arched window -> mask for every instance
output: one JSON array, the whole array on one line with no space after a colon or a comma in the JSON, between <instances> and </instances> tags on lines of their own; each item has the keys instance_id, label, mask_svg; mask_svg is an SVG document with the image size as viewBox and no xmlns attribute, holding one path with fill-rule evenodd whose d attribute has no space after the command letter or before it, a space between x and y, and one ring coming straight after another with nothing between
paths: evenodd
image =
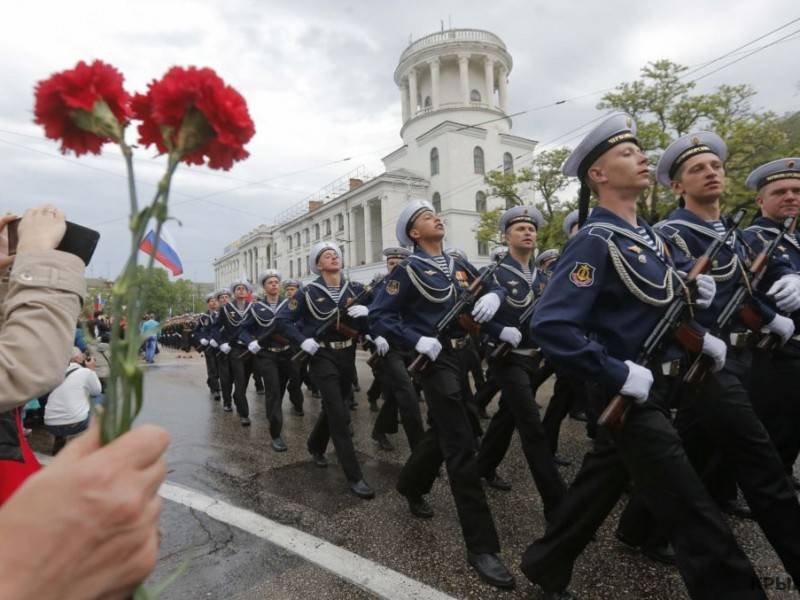
<instances>
[{"instance_id":1,"label":"arched window","mask_svg":"<svg viewBox=\"0 0 800 600\"><path fill-rule=\"evenodd\" d=\"M477 89L473 89L470 93L470 101L473 102L481 102L481 95L479 91Z\"/></svg>"},{"instance_id":2,"label":"arched window","mask_svg":"<svg viewBox=\"0 0 800 600\"><path fill-rule=\"evenodd\" d=\"M437 214L441 212L441 197L439 192L435 192L433 195L432 199L432 203L434 210Z\"/></svg>"},{"instance_id":3,"label":"arched window","mask_svg":"<svg viewBox=\"0 0 800 600\"><path fill-rule=\"evenodd\" d=\"M474 173L477 174L485 174L484 157L484 153L482 149L478 146L476 146L473 151Z\"/></svg>"},{"instance_id":4,"label":"arched window","mask_svg":"<svg viewBox=\"0 0 800 600\"><path fill-rule=\"evenodd\" d=\"M317 241L320 239L320 225L318 224L314 224L313 229L314 227L314 240Z\"/></svg>"},{"instance_id":5,"label":"arched window","mask_svg":"<svg viewBox=\"0 0 800 600\"><path fill-rule=\"evenodd\" d=\"M328 237L331 233L331 224L330 219L326 219L324 223L324 235Z\"/></svg>"},{"instance_id":6,"label":"arched window","mask_svg":"<svg viewBox=\"0 0 800 600\"><path fill-rule=\"evenodd\" d=\"M482 191L477 191L475 198L476 208L475 210L480 213L486 212L487 208L486 194Z\"/></svg>"},{"instance_id":7,"label":"arched window","mask_svg":"<svg viewBox=\"0 0 800 600\"><path fill-rule=\"evenodd\" d=\"M430 96L426 96L423 104L424 108L430 108L432 105L431 97Z\"/></svg>"},{"instance_id":8,"label":"arched window","mask_svg":"<svg viewBox=\"0 0 800 600\"><path fill-rule=\"evenodd\" d=\"M304 229L303 234L304 244L307 245L310 243L310 233L308 228Z\"/></svg>"},{"instance_id":9,"label":"arched window","mask_svg":"<svg viewBox=\"0 0 800 600\"><path fill-rule=\"evenodd\" d=\"M299 248L301 243L300 238L300 233L298 232L296 233L295 234L295 245L298 249Z\"/></svg>"},{"instance_id":10,"label":"arched window","mask_svg":"<svg viewBox=\"0 0 800 600\"><path fill-rule=\"evenodd\" d=\"M430 166L431 176L439 175L439 154L437 148L433 148L430 153Z\"/></svg>"},{"instance_id":11,"label":"arched window","mask_svg":"<svg viewBox=\"0 0 800 600\"><path fill-rule=\"evenodd\" d=\"M503 156L503 169L504 173L509 174L507 173L512 173L514 168L513 163L513 158L510 153L506 152Z\"/></svg>"},{"instance_id":12,"label":"arched window","mask_svg":"<svg viewBox=\"0 0 800 600\"><path fill-rule=\"evenodd\" d=\"M290 234L288 237L287 235L288 243L288 249L291 250L292 250L292 237Z\"/></svg>"},{"instance_id":13,"label":"arched window","mask_svg":"<svg viewBox=\"0 0 800 600\"><path fill-rule=\"evenodd\" d=\"M338 214L340 215L337 215L337 226L338 224L337 230L339 231L343 231L344 229L344 217L342 214Z\"/></svg>"}]
</instances>

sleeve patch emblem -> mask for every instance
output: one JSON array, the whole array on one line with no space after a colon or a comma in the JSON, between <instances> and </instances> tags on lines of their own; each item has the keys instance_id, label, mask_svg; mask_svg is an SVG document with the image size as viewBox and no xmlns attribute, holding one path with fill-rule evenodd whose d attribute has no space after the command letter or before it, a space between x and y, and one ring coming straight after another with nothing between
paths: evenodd
<instances>
[{"instance_id":1,"label":"sleeve patch emblem","mask_svg":"<svg viewBox=\"0 0 800 600\"><path fill-rule=\"evenodd\" d=\"M288 308L293 311L297 309L298 307L298 301L293 298L289 300L288 304Z\"/></svg>"},{"instance_id":2,"label":"sleeve patch emblem","mask_svg":"<svg viewBox=\"0 0 800 600\"><path fill-rule=\"evenodd\" d=\"M387 294L392 295L397 295L400 290L400 285L399 281L395 280L390 280L386 286L386 290Z\"/></svg>"},{"instance_id":3,"label":"sleeve patch emblem","mask_svg":"<svg viewBox=\"0 0 800 600\"><path fill-rule=\"evenodd\" d=\"M585 262L577 262L574 267L569 276L569 280L577 287L590 287L594 282L595 267Z\"/></svg>"}]
</instances>

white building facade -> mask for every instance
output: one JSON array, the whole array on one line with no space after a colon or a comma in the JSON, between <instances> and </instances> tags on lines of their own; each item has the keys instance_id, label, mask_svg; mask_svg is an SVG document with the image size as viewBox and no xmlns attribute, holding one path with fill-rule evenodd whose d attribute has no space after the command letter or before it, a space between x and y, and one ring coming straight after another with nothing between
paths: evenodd
<instances>
[{"instance_id":1,"label":"white building facade","mask_svg":"<svg viewBox=\"0 0 800 600\"><path fill-rule=\"evenodd\" d=\"M259 272L274 267L285 277L310 279L306 258L311 246L318 240L329 240L340 246L348 278L366 282L383 269L382 248L397 245L394 228L399 214L410 199L427 198L443 217L447 232L444 245L462 249L477 266L487 262L490 249L475 238L481 212L498 206L496 199L487 199L484 175L492 170L512 171L529 161L537 142L511 134L512 123L506 112L508 97L508 78L513 62L501 39L487 30L457 29L432 34L413 42L403 51L393 77L401 93L403 123L400 131L402 146L383 158L385 173L371 178L360 172L350 174L300 207L279 217L273 225L261 225L226 247L222 256L214 260L215 284L220 288L243 274L254 282Z\"/></svg>"}]
</instances>

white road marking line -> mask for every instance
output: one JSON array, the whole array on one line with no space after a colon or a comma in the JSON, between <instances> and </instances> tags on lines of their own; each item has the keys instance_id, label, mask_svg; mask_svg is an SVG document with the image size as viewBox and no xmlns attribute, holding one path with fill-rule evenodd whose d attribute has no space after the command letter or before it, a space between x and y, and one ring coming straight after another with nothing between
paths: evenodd
<instances>
[{"instance_id":1,"label":"white road marking line","mask_svg":"<svg viewBox=\"0 0 800 600\"><path fill-rule=\"evenodd\" d=\"M159 493L163 498L201 512L218 521L228 524L284 549L385 600L455 600L454 598L438 590L373 561L310 534L217 499L182 485L167 482L161 485ZM36 457L44 465L49 464L54 458L37 452Z\"/></svg>"},{"instance_id":2,"label":"white road marking line","mask_svg":"<svg viewBox=\"0 0 800 600\"><path fill-rule=\"evenodd\" d=\"M213 498L195 490L172 483L164 483L159 492L162 497L206 514L210 517L261 538L329 571L339 577L386 600L453 600L453 597L391 569L305 532L277 522L250 511Z\"/></svg>"}]
</instances>

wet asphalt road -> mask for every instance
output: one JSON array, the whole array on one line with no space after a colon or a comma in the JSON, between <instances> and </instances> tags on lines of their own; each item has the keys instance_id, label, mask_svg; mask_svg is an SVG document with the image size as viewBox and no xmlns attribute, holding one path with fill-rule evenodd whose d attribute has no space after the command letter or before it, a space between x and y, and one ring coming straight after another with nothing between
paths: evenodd
<instances>
[{"instance_id":1,"label":"wet asphalt road","mask_svg":"<svg viewBox=\"0 0 800 600\"><path fill-rule=\"evenodd\" d=\"M391 437L397 448L393 453L379 450L369 436L376 413L370 413L365 394L372 377L360 353L358 363L362 391L356 395L360 407L352 413L356 447L367 480L377 493L377 499L367 502L351 496L331 445L327 470L312 465L304 442L319 410L319 401L306 393L305 417L290 415L288 399L284 399L284 438L290 451L276 454L272 449L262 399L251 386L248 391L253 425L243 429L235 413L224 413L207 391L203 358L164 350L146 375L145 407L139 421L161 424L170 431L173 441L168 453L169 480L317 536L457 598L484 599L540 598L540 594L518 570L519 558L526 545L543 533L542 506L516 439L498 472L514 485L511 493L486 490L502 543L502 557L517 578L517 590L504 593L482 583L468 566L446 475L438 479L428 499L436 514L429 522L412 518L402 497L394 491L395 478L409 452L403 432ZM168 500L162 518L163 541L158 565L151 581L159 581L188 561L187 571L161 597L179 600L228 598L237 600L276 599L362 599L376 596L268 542ZM651 562L619 545L613 535L623 500L576 564L571 589L583 599L679 599L687 597L677 570ZM782 567L755 523L731 518L731 526L744 549L763 577L783 576ZM562 426L560 453L573 460L573 465L561 471L569 482L589 444L582 423L567 419ZM34 449L47 452L50 443L46 434L37 430L31 438ZM552 390L552 380L541 387L537 400L545 405Z\"/></svg>"}]
</instances>

